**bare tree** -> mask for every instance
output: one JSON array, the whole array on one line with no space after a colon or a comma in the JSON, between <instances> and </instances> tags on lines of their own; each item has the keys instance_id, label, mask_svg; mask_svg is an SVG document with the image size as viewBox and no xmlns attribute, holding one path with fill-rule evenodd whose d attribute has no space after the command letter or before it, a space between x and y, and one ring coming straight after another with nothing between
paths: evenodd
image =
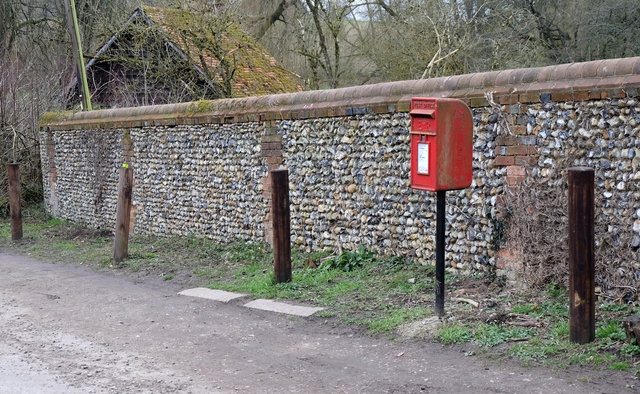
<instances>
[{"instance_id":1,"label":"bare tree","mask_svg":"<svg viewBox=\"0 0 640 394\"><path fill-rule=\"evenodd\" d=\"M7 161L15 161L21 165L23 199L27 204L41 201L42 194L40 161L39 132L38 122L41 115L47 111L62 109L66 106L70 90L75 86L68 81L75 81L64 17L62 0L5 0L0 3L0 167L4 169ZM6 173L3 169L0 173L0 212L4 212L6 207ZM113 23L105 22L105 15L101 13L101 19L92 22L92 29L96 32L101 31ZM79 0L78 4L104 7L121 1L110 2L93 0ZM79 16L85 15L83 10L79 10Z\"/></svg>"},{"instance_id":2,"label":"bare tree","mask_svg":"<svg viewBox=\"0 0 640 394\"><path fill-rule=\"evenodd\" d=\"M230 0L217 2L212 6L205 0L191 2L188 9L194 21L191 30L182 33L195 43L199 51L198 59L208 80L220 82L220 97L233 97L233 80L237 66L235 54L240 44L234 40L234 30L238 33L239 25L235 22L239 17L239 1ZM207 59L207 51L212 58Z\"/></svg>"}]
</instances>

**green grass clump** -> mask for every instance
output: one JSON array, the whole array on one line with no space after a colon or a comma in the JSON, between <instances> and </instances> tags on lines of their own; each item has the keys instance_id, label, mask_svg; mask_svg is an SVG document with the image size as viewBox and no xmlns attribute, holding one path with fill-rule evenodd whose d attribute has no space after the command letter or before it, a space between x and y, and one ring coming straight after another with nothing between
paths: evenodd
<instances>
[{"instance_id":1,"label":"green grass clump","mask_svg":"<svg viewBox=\"0 0 640 394\"><path fill-rule=\"evenodd\" d=\"M10 224L9 222L5 222L0 224L0 237L4 238L6 237L10 237L11 235L11 231Z\"/></svg>"},{"instance_id":2,"label":"green grass clump","mask_svg":"<svg viewBox=\"0 0 640 394\"><path fill-rule=\"evenodd\" d=\"M628 306L623 304L608 303L600 306L601 311L621 312L629 310Z\"/></svg>"},{"instance_id":3,"label":"green grass clump","mask_svg":"<svg viewBox=\"0 0 640 394\"><path fill-rule=\"evenodd\" d=\"M546 292L550 298L557 300L563 301L567 299L568 296L567 289L555 282L553 282L546 286Z\"/></svg>"},{"instance_id":4,"label":"green grass clump","mask_svg":"<svg viewBox=\"0 0 640 394\"><path fill-rule=\"evenodd\" d=\"M620 349L621 354L625 355L626 356L636 356L640 355L640 346L637 345L635 339L634 339L629 343L623 344Z\"/></svg>"},{"instance_id":5,"label":"green grass clump","mask_svg":"<svg viewBox=\"0 0 640 394\"><path fill-rule=\"evenodd\" d=\"M482 346L491 347L504 343L511 339L520 339L532 337L532 329L521 327L510 327L502 325L479 323L474 330L474 342L475 342Z\"/></svg>"},{"instance_id":6,"label":"green grass clump","mask_svg":"<svg viewBox=\"0 0 640 394\"><path fill-rule=\"evenodd\" d=\"M512 339L527 339L534 335L534 331L530 328L518 327L513 327L490 323L477 323L472 326L462 326L458 324L444 327L437 332L435 338L445 343L453 343L472 342L484 347L493 347L506 342Z\"/></svg>"},{"instance_id":7,"label":"green grass clump","mask_svg":"<svg viewBox=\"0 0 640 394\"><path fill-rule=\"evenodd\" d=\"M584 350L570 356L569 359L571 364L582 365L590 364L594 365L598 365L602 364L615 362L615 356L611 354L602 353L592 350Z\"/></svg>"},{"instance_id":8,"label":"green grass clump","mask_svg":"<svg viewBox=\"0 0 640 394\"><path fill-rule=\"evenodd\" d=\"M471 341L473 337L473 333L471 329L465 325L457 324L451 324L453 325L448 325L442 328L435 333L435 338L445 344L463 343Z\"/></svg>"},{"instance_id":9,"label":"green grass clump","mask_svg":"<svg viewBox=\"0 0 640 394\"><path fill-rule=\"evenodd\" d=\"M624 361L620 362L614 362L610 364L610 368L613 370L625 371L629 369L630 368L630 364L628 362Z\"/></svg>"},{"instance_id":10,"label":"green grass clump","mask_svg":"<svg viewBox=\"0 0 640 394\"><path fill-rule=\"evenodd\" d=\"M597 324L596 333L596 338L602 339L604 343L609 343L617 341L622 341L626 339L626 335L624 330L621 325L620 322L611 320L613 321L608 321Z\"/></svg>"},{"instance_id":11,"label":"green grass clump","mask_svg":"<svg viewBox=\"0 0 640 394\"><path fill-rule=\"evenodd\" d=\"M569 339L570 331L569 322L567 321L561 321L551 327L551 337L557 340L567 340Z\"/></svg>"},{"instance_id":12,"label":"green grass clump","mask_svg":"<svg viewBox=\"0 0 640 394\"><path fill-rule=\"evenodd\" d=\"M541 362L552 356L554 356L566 350L569 345L568 341L560 342L549 340L543 340L535 338L526 343L518 343L516 344L508 350L508 354L521 360L527 362L534 361Z\"/></svg>"},{"instance_id":13,"label":"green grass clump","mask_svg":"<svg viewBox=\"0 0 640 394\"><path fill-rule=\"evenodd\" d=\"M423 307L405 308L399 307L401 308L390 308L391 310L387 313L366 323L367 328L374 334L391 332L401 325L407 322L415 321L421 318L425 317L432 312L428 309Z\"/></svg>"},{"instance_id":14,"label":"green grass clump","mask_svg":"<svg viewBox=\"0 0 640 394\"><path fill-rule=\"evenodd\" d=\"M511 312L514 313L520 314L535 315L540 315L537 312L538 309L536 305L527 303L527 304L516 305L512 307Z\"/></svg>"}]
</instances>

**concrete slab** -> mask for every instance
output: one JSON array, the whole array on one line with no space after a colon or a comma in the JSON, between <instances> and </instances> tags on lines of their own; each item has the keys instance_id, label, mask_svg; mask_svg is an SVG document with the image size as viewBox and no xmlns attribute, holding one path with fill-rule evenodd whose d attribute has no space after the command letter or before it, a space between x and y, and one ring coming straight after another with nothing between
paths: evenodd
<instances>
[{"instance_id":1,"label":"concrete slab","mask_svg":"<svg viewBox=\"0 0 640 394\"><path fill-rule=\"evenodd\" d=\"M246 296L246 294L240 293L229 292L221 290L204 288L195 288L182 291L178 293L180 295L203 298L221 302L225 303L230 301L234 299Z\"/></svg>"},{"instance_id":2,"label":"concrete slab","mask_svg":"<svg viewBox=\"0 0 640 394\"><path fill-rule=\"evenodd\" d=\"M281 313L304 317L310 316L317 312L326 309L321 307L310 307L293 305L266 299L258 299L243 305L246 307L268 311Z\"/></svg>"}]
</instances>

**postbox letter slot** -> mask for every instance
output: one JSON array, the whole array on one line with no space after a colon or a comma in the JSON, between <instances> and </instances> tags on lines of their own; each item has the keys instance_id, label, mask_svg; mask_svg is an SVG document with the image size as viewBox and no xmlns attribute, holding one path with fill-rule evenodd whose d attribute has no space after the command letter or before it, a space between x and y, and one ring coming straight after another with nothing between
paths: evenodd
<instances>
[{"instance_id":1,"label":"postbox letter slot","mask_svg":"<svg viewBox=\"0 0 640 394\"><path fill-rule=\"evenodd\" d=\"M414 109L410 111L410 114L414 116L419 116L423 117L434 118L435 110L433 109L425 109L419 108L421 109Z\"/></svg>"}]
</instances>

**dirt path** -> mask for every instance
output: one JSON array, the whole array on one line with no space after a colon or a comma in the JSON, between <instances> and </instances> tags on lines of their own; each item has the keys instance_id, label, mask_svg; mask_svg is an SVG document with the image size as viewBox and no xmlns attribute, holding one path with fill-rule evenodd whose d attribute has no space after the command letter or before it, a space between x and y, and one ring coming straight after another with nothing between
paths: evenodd
<instances>
[{"instance_id":1,"label":"dirt path","mask_svg":"<svg viewBox=\"0 0 640 394\"><path fill-rule=\"evenodd\" d=\"M221 392L399 392L548 393L633 392L613 376L583 379L569 376L573 381L544 369L529 369L477 359L439 345L423 342L393 343L384 339L361 336L346 328L327 327L321 318L295 319L285 316L241 307L240 302L227 304L177 295L178 287L169 283L150 279L142 282L110 272L96 272L81 266L47 264L24 257L0 253L0 388L0 392L194 392L198 393Z\"/></svg>"}]
</instances>

